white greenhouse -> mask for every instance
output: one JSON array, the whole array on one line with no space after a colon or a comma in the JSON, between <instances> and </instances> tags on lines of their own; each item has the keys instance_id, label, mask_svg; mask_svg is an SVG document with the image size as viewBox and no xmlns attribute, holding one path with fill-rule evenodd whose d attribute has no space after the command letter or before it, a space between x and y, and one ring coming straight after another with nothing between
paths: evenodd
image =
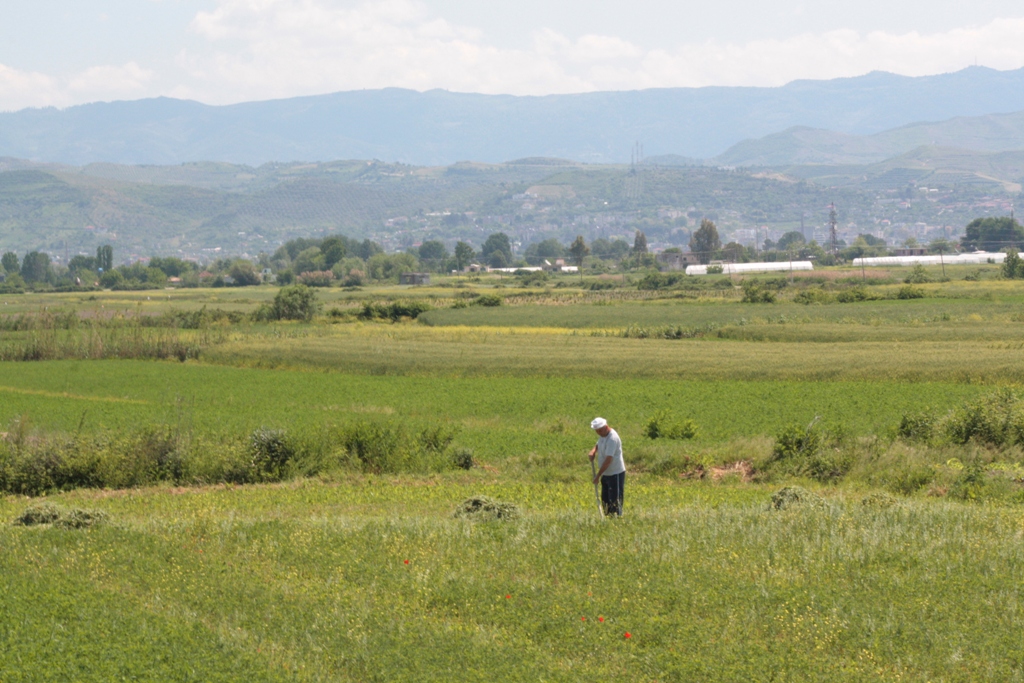
<instances>
[{"instance_id":1,"label":"white greenhouse","mask_svg":"<svg viewBox=\"0 0 1024 683\"><path fill-rule=\"evenodd\" d=\"M779 261L777 262L733 263L720 264L723 274L731 274L798 271L813 271L813 264L809 261ZM686 268L685 273L689 275L707 275L708 265L691 265Z\"/></svg>"},{"instance_id":2,"label":"white greenhouse","mask_svg":"<svg viewBox=\"0 0 1024 683\"><path fill-rule=\"evenodd\" d=\"M856 258L852 261L854 266L882 266L899 267L919 265L964 265L994 263L1002 263L1006 256L1004 252L972 252L974 253L935 255L900 256Z\"/></svg>"}]
</instances>

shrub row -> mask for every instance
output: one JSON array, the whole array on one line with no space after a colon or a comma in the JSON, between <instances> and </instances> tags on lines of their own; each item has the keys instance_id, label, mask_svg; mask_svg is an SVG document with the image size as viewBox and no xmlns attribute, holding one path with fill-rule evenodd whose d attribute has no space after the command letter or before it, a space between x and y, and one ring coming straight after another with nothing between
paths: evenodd
<instances>
[{"instance_id":1,"label":"shrub row","mask_svg":"<svg viewBox=\"0 0 1024 683\"><path fill-rule=\"evenodd\" d=\"M379 474L426 473L473 467L472 452L451 448L457 431L446 425L418 429L393 421L376 422L368 421L324 429L314 434L291 435L283 431L259 428L244 438L212 440L181 433L164 426L150 426L127 435L39 435L31 432L24 419L16 422L6 438L0 440L0 492L28 495L79 488L127 488L162 483L183 484L268 482L340 471L356 471Z\"/></svg>"}]
</instances>

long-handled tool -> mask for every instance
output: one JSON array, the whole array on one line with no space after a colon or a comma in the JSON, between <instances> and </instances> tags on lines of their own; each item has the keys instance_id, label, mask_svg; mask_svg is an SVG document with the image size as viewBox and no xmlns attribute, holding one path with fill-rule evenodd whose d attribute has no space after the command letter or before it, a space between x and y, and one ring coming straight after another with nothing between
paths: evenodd
<instances>
[{"instance_id":1,"label":"long-handled tool","mask_svg":"<svg viewBox=\"0 0 1024 683\"><path fill-rule=\"evenodd\" d=\"M598 489L598 485L595 480L594 485L594 489L597 505L601 518L604 519L604 514L603 507ZM590 461L592 469L592 480L597 478L595 461L592 458Z\"/></svg>"}]
</instances>

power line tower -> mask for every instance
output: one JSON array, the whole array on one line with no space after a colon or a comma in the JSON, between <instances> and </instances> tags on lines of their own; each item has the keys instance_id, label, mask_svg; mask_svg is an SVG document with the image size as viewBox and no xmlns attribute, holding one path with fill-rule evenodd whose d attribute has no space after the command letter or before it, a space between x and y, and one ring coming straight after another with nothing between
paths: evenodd
<instances>
[{"instance_id":1,"label":"power line tower","mask_svg":"<svg viewBox=\"0 0 1024 683\"><path fill-rule=\"evenodd\" d=\"M637 140L632 148L629 175L626 188L627 198L638 203L644 192L643 162L643 145Z\"/></svg>"},{"instance_id":2,"label":"power line tower","mask_svg":"<svg viewBox=\"0 0 1024 683\"><path fill-rule=\"evenodd\" d=\"M830 231L830 252L834 255L838 254L837 215L834 203L830 205L829 223Z\"/></svg>"}]
</instances>

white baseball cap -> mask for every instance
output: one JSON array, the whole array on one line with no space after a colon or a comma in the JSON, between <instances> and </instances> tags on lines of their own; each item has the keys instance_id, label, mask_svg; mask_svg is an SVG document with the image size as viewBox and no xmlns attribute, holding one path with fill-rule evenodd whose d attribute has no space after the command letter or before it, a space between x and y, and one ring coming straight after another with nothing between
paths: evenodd
<instances>
[{"instance_id":1,"label":"white baseball cap","mask_svg":"<svg viewBox=\"0 0 1024 683\"><path fill-rule=\"evenodd\" d=\"M601 417L597 417L592 420L590 425L591 429L597 430L607 426L607 420Z\"/></svg>"}]
</instances>

